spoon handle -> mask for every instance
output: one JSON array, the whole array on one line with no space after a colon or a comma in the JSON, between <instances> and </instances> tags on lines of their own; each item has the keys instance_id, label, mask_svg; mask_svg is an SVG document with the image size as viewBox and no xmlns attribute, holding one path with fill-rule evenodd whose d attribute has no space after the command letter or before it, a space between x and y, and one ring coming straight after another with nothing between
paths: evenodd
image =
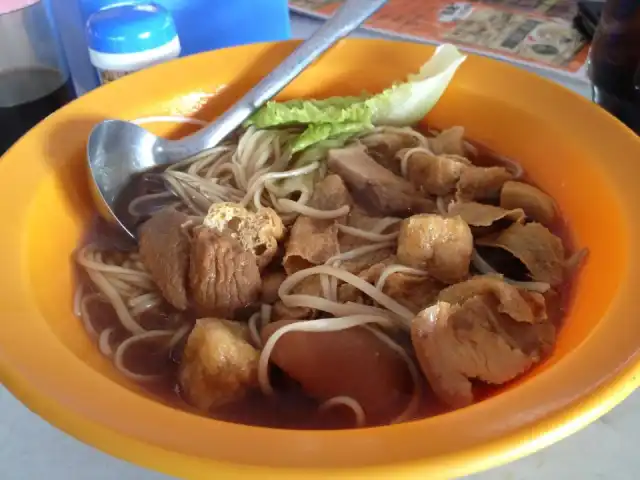
<instances>
[{"instance_id":1,"label":"spoon handle","mask_svg":"<svg viewBox=\"0 0 640 480\"><path fill-rule=\"evenodd\" d=\"M214 147L239 126L257 109L278 93L302 72L309 65L339 40L348 35L385 4L388 0L347 0L340 9L288 57L235 104L207 127L192 135L165 146L165 152L169 161L174 162L196 154L204 150Z\"/></svg>"}]
</instances>

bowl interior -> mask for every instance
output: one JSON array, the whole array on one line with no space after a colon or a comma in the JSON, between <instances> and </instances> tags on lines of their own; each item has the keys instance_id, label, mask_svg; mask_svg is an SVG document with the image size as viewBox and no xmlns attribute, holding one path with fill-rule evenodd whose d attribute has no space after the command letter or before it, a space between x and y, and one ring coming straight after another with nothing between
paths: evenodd
<instances>
[{"instance_id":1,"label":"bowl interior","mask_svg":"<svg viewBox=\"0 0 640 480\"><path fill-rule=\"evenodd\" d=\"M9 385L25 387L23 400L58 409L50 416L61 421L64 410L83 420L66 426L73 434L110 452L171 473L208 467L233 469L234 464L277 467L352 468L406 465L407 472L467 473L541 447L534 439L555 432L555 439L565 434L559 428L622 393L620 387L599 391L635 355L640 341L640 327L630 321L638 309L631 303L635 267L640 266L631 245L639 235L632 221L640 205L630 178L640 170L629 157L640 152L639 141L613 119L578 97L548 82L494 61L473 57L464 64L438 106L428 116L429 125L437 128L464 125L467 137L521 163L532 179L557 200L576 246L589 248L589 257L575 284L575 293L553 356L507 391L471 407L434 418L370 431L330 432L287 432L226 424L182 412L149 399L145 390L118 374L90 340L71 310L75 284L71 258L95 214L86 181L85 142L92 125L105 118L131 119L153 115L189 115L208 121L220 113L292 50L294 42L225 50L171 62L99 89L51 116L20 141L0 163L0 184L6 193L0 201L0 210L7 231L0 240L4 271L0 300L4 329L0 335L0 365ZM286 89L279 98L322 97L376 92L419 68L433 51L431 47L392 42L348 41L339 45ZM166 136L180 137L194 127L159 122L148 127ZM155 448L175 453L163 460L157 457ZM88 426L104 428L99 434Z\"/></svg>"}]
</instances>

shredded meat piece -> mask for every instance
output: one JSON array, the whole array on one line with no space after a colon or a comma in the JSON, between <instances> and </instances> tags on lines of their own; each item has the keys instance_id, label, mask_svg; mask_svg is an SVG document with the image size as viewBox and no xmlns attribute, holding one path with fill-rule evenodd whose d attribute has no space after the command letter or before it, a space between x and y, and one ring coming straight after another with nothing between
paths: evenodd
<instances>
[{"instance_id":1,"label":"shredded meat piece","mask_svg":"<svg viewBox=\"0 0 640 480\"><path fill-rule=\"evenodd\" d=\"M555 329L550 323L536 324L519 323L507 316L499 314L495 308L495 299L484 295L471 297L458 305L441 302L422 312L413 320L411 332L413 345L420 365L433 390L443 403L455 408L463 407L473 403L474 398L471 380L475 379L497 385L505 383L526 372L551 350L555 337Z\"/></svg>"},{"instance_id":2,"label":"shredded meat piece","mask_svg":"<svg viewBox=\"0 0 640 480\"><path fill-rule=\"evenodd\" d=\"M195 229L192 243L189 282L193 299L199 311L223 317L232 318L237 310L248 306L257 301L261 291L261 279L255 255L250 251L244 249L240 242L229 235L224 235L206 227Z\"/></svg>"},{"instance_id":3,"label":"shredded meat piece","mask_svg":"<svg viewBox=\"0 0 640 480\"><path fill-rule=\"evenodd\" d=\"M471 165L471 162L465 158L453 155L434 155L425 150L418 150L410 154L407 160L407 177L413 184L417 188L426 194L442 196L454 191L463 171ZM398 155L403 156L408 154L408 152L400 152Z\"/></svg>"},{"instance_id":4,"label":"shredded meat piece","mask_svg":"<svg viewBox=\"0 0 640 480\"><path fill-rule=\"evenodd\" d=\"M262 303L271 305L279 299L278 291L282 283L286 278L286 273L281 270L276 270L263 275L261 299Z\"/></svg>"},{"instance_id":5,"label":"shredded meat piece","mask_svg":"<svg viewBox=\"0 0 640 480\"><path fill-rule=\"evenodd\" d=\"M507 283L499 275L481 275L443 289L438 296L439 301L451 304L462 304L467 300L479 295L493 296L498 303L496 307L499 312L503 313L520 322L533 324L547 319L545 300L543 296L539 293L526 290Z\"/></svg>"},{"instance_id":6,"label":"shredded meat piece","mask_svg":"<svg viewBox=\"0 0 640 480\"><path fill-rule=\"evenodd\" d=\"M396 157L396 155L401 149L415 147L418 145L418 141L410 135L392 132L381 132L368 135L360 140L367 148L370 155L380 164L397 175L401 175L400 163Z\"/></svg>"},{"instance_id":7,"label":"shredded meat piece","mask_svg":"<svg viewBox=\"0 0 640 480\"><path fill-rule=\"evenodd\" d=\"M516 223L498 234L479 239L477 243L482 246L502 249L512 255L524 265L530 273L531 280L548 283L552 286L556 286L562 283L564 276L564 264L565 254L562 241L545 227L538 223L529 223L522 225Z\"/></svg>"},{"instance_id":8,"label":"shredded meat piece","mask_svg":"<svg viewBox=\"0 0 640 480\"><path fill-rule=\"evenodd\" d=\"M344 181L360 206L372 214L381 215L405 215L412 212L430 212L435 210L434 202L421 196L409 182L391 172L379 164L366 153L366 148L360 144L346 148L329 150L328 165L331 170L339 175Z\"/></svg>"},{"instance_id":9,"label":"shredded meat piece","mask_svg":"<svg viewBox=\"0 0 640 480\"><path fill-rule=\"evenodd\" d=\"M397 256L402 264L427 271L432 277L446 283L455 283L467 277L473 248L473 236L467 224L459 217L446 218L438 215L425 214L421 215L415 215L403 221L398 242Z\"/></svg>"},{"instance_id":10,"label":"shredded meat piece","mask_svg":"<svg viewBox=\"0 0 640 480\"><path fill-rule=\"evenodd\" d=\"M444 154L449 154L458 155L464 157L466 154L464 143L464 127L458 126L454 126L441 132L436 136L429 139L429 147L433 153L437 155Z\"/></svg>"},{"instance_id":11,"label":"shredded meat piece","mask_svg":"<svg viewBox=\"0 0 640 480\"><path fill-rule=\"evenodd\" d=\"M507 209L522 209L529 218L546 226L551 225L556 217L556 208L554 200L548 195L535 187L521 182L513 181L509 181L504 184L501 192L500 201L500 207Z\"/></svg>"},{"instance_id":12,"label":"shredded meat piece","mask_svg":"<svg viewBox=\"0 0 640 480\"><path fill-rule=\"evenodd\" d=\"M185 214L179 212L172 208L165 208L154 215L140 227L140 256L142 262L167 301L180 311L188 309L187 285L187 274L189 265L190 241L188 234L183 227L188 221L189 217Z\"/></svg>"},{"instance_id":13,"label":"shredded meat piece","mask_svg":"<svg viewBox=\"0 0 640 480\"><path fill-rule=\"evenodd\" d=\"M338 228L335 220L322 220L301 215L296 220L291 230L290 236L288 241L283 265L288 274L307 268L324 263L331 257L339 253ZM341 178L336 175L329 175L317 185L308 206L321 210L334 210L351 203L351 198ZM337 221L344 222L345 218L341 218Z\"/></svg>"},{"instance_id":14,"label":"shredded meat piece","mask_svg":"<svg viewBox=\"0 0 640 480\"><path fill-rule=\"evenodd\" d=\"M413 312L417 313L433 303L437 297L440 291L445 285L441 282L433 278L429 277L418 276L401 272L397 272L388 276L383 287L382 291L389 296Z\"/></svg>"},{"instance_id":15,"label":"shredded meat piece","mask_svg":"<svg viewBox=\"0 0 640 480\"><path fill-rule=\"evenodd\" d=\"M385 268L395 262L395 256L389 256L381 262L375 264L357 273L358 277L371 284L375 284L378 279ZM365 296L361 291L354 286L348 283L344 283L339 286L338 293L338 298L341 303L364 301Z\"/></svg>"},{"instance_id":16,"label":"shredded meat piece","mask_svg":"<svg viewBox=\"0 0 640 480\"><path fill-rule=\"evenodd\" d=\"M411 377L404 362L396 353L369 331L359 326L345 330L333 332L291 332L284 335L276 342L270 360L299 383L307 394L321 401L340 396L348 396L357 401L365 411L369 425L387 422L400 413L409 400L412 389ZM262 330L261 335L264 343L280 328L292 322L280 321L268 325Z\"/></svg>"},{"instance_id":17,"label":"shredded meat piece","mask_svg":"<svg viewBox=\"0 0 640 480\"><path fill-rule=\"evenodd\" d=\"M464 202L476 200L489 200L498 197L501 189L504 183L512 179L512 175L503 167L489 167L487 168L474 166L464 169L457 185L456 200L460 202Z\"/></svg>"},{"instance_id":18,"label":"shredded meat piece","mask_svg":"<svg viewBox=\"0 0 640 480\"><path fill-rule=\"evenodd\" d=\"M258 264L261 270L269 264L276 254L278 247L278 241L282 239L284 234L284 225L276 212L269 208L262 208L254 213L249 211L240 205L231 203L217 203L212 205L202 224L219 233L225 234L237 239L245 249L252 252L256 256Z\"/></svg>"},{"instance_id":19,"label":"shredded meat piece","mask_svg":"<svg viewBox=\"0 0 640 480\"><path fill-rule=\"evenodd\" d=\"M513 223L524 223L525 219L525 214L522 209L506 210L502 208L491 205L474 202L468 202L464 203L454 203L448 208L448 216L460 216L470 227L475 237L484 236L507 227Z\"/></svg>"},{"instance_id":20,"label":"shredded meat piece","mask_svg":"<svg viewBox=\"0 0 640 480\"><path fill-rule=\"evenodd\" d=\"M187 340L179 370L178 379L182 393L188 402L203 412L210 412L211 410L242 399L249 390L257 386L257 370L259 353L249 342L248 328L245 324L214 318L199 319Z\"/></svg>"},{"instance_id":21,"label":"shredded meat piece","mask_svg":"<svg viewBox=\"0 0 640 480\"><path fill-rule=\"evenodd\" d=\"M299 320L314 318L318 312L314 309L306 307L289 307L279 300L274 306L272 314L273 320ZM322 297L322 289L320 281L320 276L314 275L304 279L292 289L291 294L307 295L315 297Z\"/></svg>"}]
</instances>

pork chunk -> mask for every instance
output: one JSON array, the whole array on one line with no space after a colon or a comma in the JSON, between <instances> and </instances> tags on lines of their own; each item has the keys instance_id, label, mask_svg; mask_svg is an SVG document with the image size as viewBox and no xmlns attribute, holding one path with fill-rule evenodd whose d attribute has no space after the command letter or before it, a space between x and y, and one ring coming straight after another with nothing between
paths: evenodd
<instances>
[{"instance_id":1,"label":"pork chunk","mask_svg":"<svg viewBox=\"0 0 640 480\"><path fill-rule=\"evenodd\" d=\"M503 186L500 197L500 206L505 209L522 209L529 218L546 226L551 225L556 217L556 209L554 200L548 195L537 188L522 182L514 181L508 181Z\"/></svg>"},{"instance_id":2,"label":"pork chunk","mask_svg":"<svg viewBox=\"0 0 640 480\"><path fill-rule=\"evenodd\" d=\"M202 227L195 230L191 250L191 259L189 271L189 284L194 302L199 312L228 318L232 318L237 310L248 306L257 301L261 292L261 279L256 257L251 251L245 249L239 241L229 235L221 234L207 227Z\"/></svg>"},{"instance_id":3,"label":"pork chunk","mask_svg":"<svg viewBox=\"0 0 640 480\"><path fill-rule=\"evenodd\" d=\"M412 388L411 378L406 364L393 350L369 331L360 327L335 332L292 332L284 334L276 343L271 354L271 361L299 383L307 394L321 401L340 396L347 396L356 400L363 407L369 424L376 424L387 422L400 413L410 399ZM266 325L261 334L264 343L278 329L293 322L280 321Z\"/></svg>"},{"instance_id":4,"label":"pork chunk","mask_svg":"<svg viewBox=\"0 0 640 480\"><path fill-rule=\"evenodd\" d=\"M495 310L494 299L481 295L473 297L458 305L441 302L423 311L413 320L411 330L412 342L421 368L434 391L441 401L451 407L457 408L469 405L475 400L471 380L480 380L490 384L499 385L507 382L526 372L542 358L552 347L555 337L555 329L550 323L534 324L519 323L508 317L500 314Z\"/></svg>"},{"instance_id":5,"label":"pork chunk","mask_svg":"<svg viewBox=\"0 0 640 480\"><path fill-rule=\"evenodd\" d=\"M206 412L241 399L246 395L247 391L257 386L257 372L259 353L250 343L248 327L244 324L216 318L208 318L198 320L187 341L179 371L178 379L181 390L186 400L201 411Z\"/></svg>"},{"instance_id":6,"label":"pork chunk","mask_svg":"<svg viewBox=\"0 0 640 480\"><path fill-rule=\"evenodd\" d=\"M184 310L188 308L187 281L187 274L189 266L190 244L189 236L183 227L189 220L188 216L172 208L165 208L154 215L140 227L139 238L140 255L142 262L167 301L177 309Z\"/></svg>"},{"instance_id":7,"label":"pork chunk","mask_svg":"<svg viewBox=\"0 0 640 480\"><path fill-rule=\"evenodd\" d=\"M360 144L341 149L329 150L328 163L329 168L343 179L357 202L371 214L380 215L405 215L412 212L429 212L435 210L435 204L431 201L422 197L410 183L379 164L366 153L366 148Z\"/></svg>"}]
</instances>

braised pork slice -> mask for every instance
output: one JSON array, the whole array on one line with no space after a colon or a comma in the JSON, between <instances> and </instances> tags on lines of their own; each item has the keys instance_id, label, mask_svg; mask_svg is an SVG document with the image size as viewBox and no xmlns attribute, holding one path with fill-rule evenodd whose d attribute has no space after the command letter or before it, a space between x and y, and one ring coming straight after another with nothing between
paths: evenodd
<instances>
[{"instance_id":1,"label":"braised pork slice","mask_svg":"<svg viewBox=\"0 0 640 480\"><path fill-rule=\"evenodd\" d=\"M525 219L525 214L523 210L519 208L509 210L491 205L474 202L466 202L464 203L455 203L449 206L448 211L448 215L453 216L460 216L471 228L472 232L476 237L490 234L507 227L513 223L524 223Z\"/></svg>"},{"instance_id":2,"label":"braised pork slice","mask_svg":"<svg viewBox=\"0 0 640 480\"><path fill-rule=\"evenodd\" d=\"M443 301L422 311L412 322L411 331L412 342L421 368L434 391L443 403L455 408L463 407L473 403L474 397L471 380L480 380L490 384L499 385L509 381L526 372L551 350L555 337L555 328L549 323L536 324L520 323L496 311L494 298L485 295L473 296L461 304L453 305Z\"/></svg>"},{"instance_id":3,"label":"braised pork slice","mask_svg":"<svg viewBox=\"0 0 640 480\"><path fill-rule=\"evenodd\" d=\"M406 167L407 177L415 187L426 194L442 196L450 193L454 191L461 176L463 171L471 165L470 161L463 157L452 155L436 155L431 153L425 149L413 149L403 151L398 154L406 163Z\"/></svg>"},{"instance_id":4,"label":"braised pork slice","mask_svg":"<svg viewBox=\"0 0 640 480\"><path fill-rule=\"evenodd\" d=\"M187 284L187 275L189 266L190 244L189 235L183 227L188 221L189 217L185 214L179 212L172 208L165 208L154 215L141 226L139 233L139 244L141 261L157 285L165 299L177 309L184 310L188 307Z\"/></svg>"},{"instance_id":5,"label":"braised pork slice","mask_svg":"<svg viewBox=\"0 0 640 480\"><path fill-rule=\"evenodd\" d=\"M531 280L548 283L552 286L556 286L562 283L564 275L564 266L565 254L562 241L545 227L538 223L528 223L524 225L515 223L498 234L479 239L477 243L482 246L501 249L514 257L522 263L529 272Z\"/></svg>"},{"instance_id":6,"label":"braised pork slice","mask_svg":"<svg viewBox=\"0 0 640 480\"><path fill-rule=\"evenodd\" d=\"M397 175L401 175L401 163L395 155L402 149L417 147L419 144L419 138L416 132L410 129L405 130L399 129L391 129L383 127L379 132L368 134L360 140L367 148L368 152L377 162Z\"/></svg>"},{"instance_id":7,"label":"braised pork slice","mask_svg":"<svg viewBox=\"0 0 640 480\"><path fill-rule=\"evenodd\" d=\"M261 290L261 279L256 257L253 252L245 249L238 239L226 234L221 234L207 227L201 227L194 230L194 237L192 241L190 266L189 271L189 284L193 300L199 312L232 319L236 311L252 304L258 300Z\"/></svg>"},{"instance_id":8,"label":"braised pork slice","mask_svg":"<svg viewBox=\"0 0 640 480\"><path fill-rule=\"evenodd\" d=\"M460 202L466 202L476 200L491 200L499 197L502 188L504 183L512 179L512 174L507 171L504 167L477 167L475 166L464 169L457 185L456 196L456 200Z\"/></svg>"},{"instance_id":9,"label":"braised pork slice","mask_svg":"<svg viewBox=\"0 0 640 480\"><path fill-rule=\"evenodd\" d=\"M288 274L296 273L296 271L325 263L329 258L339 253L338 228L335 219L325 220L301 215L296 220L292 228L286 249L283 265ZM329 175L316 185L313 195L309 202L309 206L321 210L334 210L352 203L350 196L341 178L336 175ZM344 223L345 218L341 218L337 220Z\"/></svg>"},{"instance_id":10,"label":"braised pork slice","mask_svg":"<svg viewBox=\"0 0 640 480\"><path fill-rule=\"evenodd\" d=\"M429 214L423 214L413 216L403 221L398 240L397 257L402 264L419 269L425 270L432 277L445 283L455 283L467 277L473 248L473 237L468 225L459 217L452 217L446 218L439 215Z\"/></svg>"},{"instance_id":11,"label":"braised pork slice","mask_svg":"<svg viewBox=\"0 0 640 480\"><path fill-rule=\"evenodd\" d=\"M189 403L204 412L209 412L213 409L242 399L249 390L257 386L257 372L259 353L249 342L249 328L244 324L216 318L206 318L198 320L187 341L180 366L178 377L181 392Z\"/></svg>"},{"instance_id":12,"label":"braised pork slice","mask_svg":"<svg viewBox=\"0 0 640 480\"><path fill-rule=\"evenodd\" d=\"M433 138L429 138L429 148L435 155L446 154L458 155L464 157L466 153L464 142L464 127L458 126L454 126L441 132Z\"/></svg>"},{"instance_id":13,"label":"braised pork slice","mask_svg":"<svg viewBox=\"0 0 640 480\"><path fill-rule=\"evenodd\" d=\"M522 182L514 181L508 181L503 186L500 197L500 206L505 209L522 209L531 220L538 222L546 226L552 224L555 219L557 214L554 200L548 195L537 188Z\"/></svg>"},{"instance_id":14,"label":"braised pork slice","mask_svg":"<svg viewBox=\"0 0 640 480\"><path fill-rule=\"evenodd\" d=\"M438 296L438 301L460 305L469 299L480 295L493 297L498 302L496 307L499 312L507 315L519 322L533 324L547 320L546 305L544 297L539 293L526 290L507 283L498 275L480 275L443 289Z\"/></svg>"},{"instance_id":15,"label":"braised pork slice","mask_svg":"<svg viewBox=\"0 0 640 480\"><path fill-rule=\"evenodd\" d=\"M371 332L361 327L356 327L336 332L303 332L297 331L286 333L275 343L270 359L274 363L299 383L307 394L321 402L339 396L346 396L354 399L363 407L369 425L388 422L406 407L412 391L412 382L407 366L398 354ZM293 322L280 321L267 325L260 333L265 343L276 330Z\"/></svg>"},{"instance_id":16,"label":"braised pork slice","mask_svg":"<svg viewBox=\"0 0 640 480\"><path fill-rule=\"evenodd\" d=\"M239 241L242 246L256 256L258 265L261 270L269 264L276 254L278 247L278 241L282 239L284 234L284 225L276 212L269 208L262 208L255 212L251 212L239 204L229 203L217 203L212 205L203 221L203 225L219 233L228 235Z\"/></svg>"},{"instance_id":17,"label":"braised pork slice","mask_svg":"<svg viewBox=\"0 0 640 480\"><path fill-rule=\"evenodd\" d=\"M366 153L366 148L362 145L356 145L345 148L330 150L328 156L328 167L342 178L358 203L371 214L384 216L391 215L406 215L412 212L425 212L434 211L436 205L431 201L422 197L409 182L391 172L379 164Z\"/></svg>"},{"instance_id":18,"label":"braised pork slice","mask_svg":"<svg viewBox=\"0 0 640 480\"><path fill-rule=\"evenodd\" d=\"M433 304L437 297L440 291L445 285L441 282L429 276L418 276L407 273L397 272L389 275L386 280L382 288L383 292L416 314L428 306Z\"/></svg>"}]
</instances>

